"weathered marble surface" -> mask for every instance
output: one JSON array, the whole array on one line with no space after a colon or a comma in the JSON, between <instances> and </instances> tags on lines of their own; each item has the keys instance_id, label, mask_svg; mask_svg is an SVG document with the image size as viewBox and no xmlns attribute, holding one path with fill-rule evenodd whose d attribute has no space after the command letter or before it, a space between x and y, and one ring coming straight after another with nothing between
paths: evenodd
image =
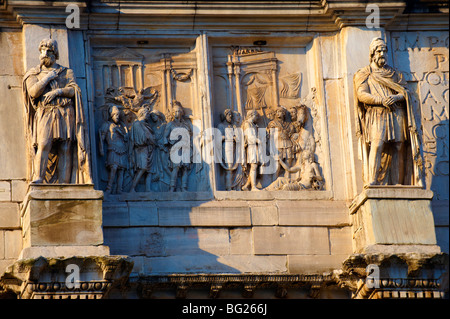
<instances>
[{"instance_id":1,"label":"weathered marble surface","mask_svg":"<svg viewBox=\"0 0 450 319\"><path fill-rule=\"evenodd\" d=\"M434 230L434 222L431 207L431 200L433 193L418 187L396 186L386 187L369 186L355 199L350 207L350 211L352 215L353 243L355 253L367 252L369 250L376 250L377 246L383 251L383 245L391 245L390 250L396 251L392 247L400 244L399 249L405 248L405 245L413 245L409 248L411 252L421 250L433 252L439 252L440 250L436 243L436 236ZM418 249L417 245L422 245L422 249Z\"/></svg>"},{"instance_id":2,"label":"weathered marble surface","mask_svg":"<svg viewBox=\"0 0 450 319\"><path fill-rule=\"evenodd\" d=\"M94 1L88 11L81 2L81 29L68 29L64 25L67 14L63 2L50 4L8 0L8 10L0 6L0 121L0 274L20 256L34 258L40 253L57 256L63 254L126 254L134 261L127 296L139 297L139 277L154 274L166 285L157 296L186 297L183 275L190 274L189 282L203 281L207 296L217 296L220 282L230 277L207 277L221 273L239 275L243 296L250 297L261 272L267 274L277 296L286 296L283 279L294 280L317 292L339 282L332 276L353 251L354 215L349 214L348 204L364 191L354 127L353 74L368 63L370 41L376 36L386 39L390 64L404 73L414 98L413 104L422 126L426 191L414 189L374 190L360 207L381 219L372 219L372 244L365 246L366 255L378 256L360 263L361 277L351 279L353 284L364 277L367 264L385 258L389 263L401 254L448 251L448 11L448 6L418 9L404 1L380 2L381 28L367 28L366 2L354 1L273 2L251 3L180 2L169 8L154 2L139 3ZM181 101L196 134L219 125L224 109L232 108L241 113L260 99L263 91L266 108L257 106L260 113L277 106L276 99L288 109L300 102L310 102L306 128L314 133L315 157L325 182L324 190L226 192L225 174L219 166L205 162L193 168L188 178L188 192L169 193L168 175L151 183L149 193L143 178L134 193L106 194L101 208L94 197L91 207L104 210L101 217L90 214L81 203L86 197L78 189L64 199L56 192L30 199L42 211L38 219L55 216L51 204L60 209L66 203L79 204L60 214L64 221L47 225L53 234L26 231L21 218L21 205L27 192L20 80L26 70L38 63L37 45L42 38L56 39L59 43L60 63L73 69L80 88L90 133L92 166L95 189L105 190L109 179L104 158L99 154L98 133L104 119L107 88L124 88L123 101L133 106L143 98L152 108L167 113L174 99ZM22 230L46 246L28 247L22 243ZM384 215L396 206L406 223L392 223L395 214ZM297 288L289 289L288 295L305 298L311 295ZM134 171L126 173L124 188L129 191ZM427 286L420 294L430 296L439 292ZM263 187L270 185L271 179L263 176L259 181ZM177 272L182 277L172 284L169 275ZM74 225L73 231L61 232L63 225ZM309 282L297 274L315 274ZM248 20L248 10L255 10L257 15ZM97 234L104 231L104 247ZM344 296L335 291L323 296ZM120 299L122 291L118 288L115 293ZM314 101L308 99L314 88ZM436 268L434 278L442 273ZM229 61L235 51L237 59ZM387 277L389 289L394 287ZM266 124L261 116L261 128ZM71 245L60 246L60 241ZM149 284L146 290L156 287Z\"/></svg>"},{"instance_id":3,"label":"weathered marble surface","mask_svg":"<svg viewBox=\"0 0 450 319\"><path fill-rule=\"evenodd\" d=\"M36 185L30 184L29 191L23 204L21 216L21 223L24 239L24 247L44 246L77 245L99 245L103 243L102 228L102 204L103 192L94 190L92 185Z\"/></svg>"}]
</instances>

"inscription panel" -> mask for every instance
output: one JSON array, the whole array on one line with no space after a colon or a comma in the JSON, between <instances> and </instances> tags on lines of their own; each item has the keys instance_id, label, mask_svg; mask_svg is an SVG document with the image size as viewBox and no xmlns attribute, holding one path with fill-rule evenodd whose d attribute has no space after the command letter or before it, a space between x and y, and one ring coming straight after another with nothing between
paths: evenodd
<instances>
[{"instance_id":1,"label":"inscription panel","mask_svg":"<svg viewBox=\"0 0 450 319\"><path fill-rule=\"evenodd\" d=\"M410 89L413 93L415 112L420 115L421 123L425 177L426 188L433 190L436 200L449 200L449 194L448 178L449 174L449 51L449 36L447 32L396 32L391 35L391 44L395 67L404 72Z\"/></svg>"}]
</instances>

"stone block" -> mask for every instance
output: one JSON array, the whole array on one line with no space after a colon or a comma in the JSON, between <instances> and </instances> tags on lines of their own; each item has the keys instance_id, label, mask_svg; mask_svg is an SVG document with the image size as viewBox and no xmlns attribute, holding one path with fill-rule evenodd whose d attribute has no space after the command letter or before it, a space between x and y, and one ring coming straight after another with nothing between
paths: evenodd
<instances>
[{"instance_id":1,"label":"stone block","mask_svg":"<svg viewBox=\"0 0 450 319\"><path fill-rule=\"evenodd\" d=\"M129 227L127 228L104 228L104 240L106 245L110 247L111 255L117 255L144 256L165 256L163 234L161 229L156 227Z\"/></svg>"},{"instance_id":2,"label":"stone block","mask_svg":"<svg viewBox=\"0 0 450 319\"><path fill-rule=\"evenodd\" d=\"M436 226L449 226L449 200L433 200L432 203L433 216L434 220Z\"/></svg>"},{"instance_id":3,"label":"stone block","mask_svg":"<svg viewBox=\"0 0 450 319\"><path fill-rule=\"evenodd\" d=\"M17 76L0 76L0 94L1 98L0 109L0 135L1 139L0 148L0 180L21 179L26 178L26 157L25 134L23 116L23 106L21 86L22 84L22 75Z\"/></svg>"},{"instance_id":4,"label":"stone block","mask_svg":"<svg viewBox=\"0 0 450 319\"><path fill-rule=\"evenodd\" d=\"M431 207L431 200L433 193L416 187L396 186L386 187L371 187L367 188L355 199L350 207L353 221L353 235L355 252L364 252L366 248L373 246L371 250L377 245L412 245L411 247L423 244L422 251L428 247L434 252L437 248L434 222Z\"/></svg>"},{"instance_id":5,"label":"stone block","mask_svg":"<svg viewBox=\"0 0 450 319\"><path fill-rule=\"evenodd\" d=\"M102 245L73 245L69 246L39 246L29 247L23 248L19 255L18 259L33 259L41 257L39 256L44 256L47 258L59 258L73 256L105 256L110 255L109 247Z\"/></svg>"},{"instance_id":6,"label":"stone block","mask_svg":"<svg viewBox=\"0 0 450 319\"><path fill-rule=\"evenodd\" d=\"M163 229L163 239L166 256L205 254L222 255L229 255L229 245L230 247L228 230L224 228L187 228L172 227Z\"/></svg>"},{"instance_id":7,"label":"stone block","mask_svg":"<svg viewBox=\"0 0 450 319\"><path fill-rule=\"evenodd\" d=\"M28 187L28 183L26 181L22 180L12 180L11 183L11 200L14 202L22 202L25 198L27 191Z\"/></svg>"},{"instance_id":8,"label":"stone block","mask_svg":"<svg viewBox=\"0 0 450 319\"><path fill-rule=\"evenodd\" d=\"M278 211L278 207L273 204L269 204L265 206L251 206L250 211L251 209L251 215L252 225L257 226L261 226L278 225L278 218L279 220Z\"/></svg>"},{"instance_id":9,"label":"stone block","mask_svg":"<svg viewBox=\"0 0 450 319\"><path fill-rule=\"evenodd\" d=\"M157 226L159 222L157 206L151 202L128 202L129 215L130 221L130 226Z\"/></svg>"},{"instance_id":10,"label":"stone block","mask_svg":"<svg viewBox=\"0 0 450 319\"><path fill-rule=\"evenodd\" d=\"M254 249L255 254L260 255L271 254L275 255L294 254L329 254L329 244L328 231L326 227L270 227L261 227L253 227Z\"/></svg>"},{"instance_id":11,"label":"stone block","mask_svg":"<svg viewBox=\"0 0 450 319\"><path fill-rule=\"evenodd\" d=\"M99 245L103 243L102 224L102 204L103 192L94 190L92 185L30 185L30 189L23 207L21 220L24 237L24 247L34 246L61 245Z\"/></svg>"},{"instance_id":12,"label":"stone block","mask_svg":"<svg viewBox=\"0 0 450 319\"><path fill-rule=\"evenodd\" d=\"M220 263L238 271L240 273L287 273L287 256L266 256L244 255L229 255L227 256L219 256L217 260Z\"/></svg>"},{"instance_id":13,"label":"stone block","mask_svg":"<svg viewBox=\"0 0 450 319\"><path fill-rule=\"evenodd\" d=\"M224 256L206 255L197 255L191 256L186 255L182 256L176 256L148 258L144 259L144 273L151 273L155 275L160 274L187 273L283 273L287 272L286 261L286 256L263 256L241 255L228 255Z\"/></svg>"},{"instance_id":14,"label":"stone block","mask_svg":"<svg viewBox=\"0 0 450 319\"><path fill-rule=\"evenodd\" d=\"M127 203L119 202L103 202L103 226L108 227L112 226L121 227L129 226L130 224L129 209Z\"/></svg>"},{"instance_id":15,"label":"stone block","mask_svg":"<svg viewBox=\"0 0 450 319\"><path fill-rule=\"evenodd\" d=\"M349 225L348 209L344 201L299 201L295 202L285 201L279 201L277 202L279 218L279 225L313 226L336 226Z\"/></svg>"},{"instance_id":16,"label":"stone block","mask_svg":"<svg viewBox=\"0 0 450 319\"><path fill-rule=\"evenodd\" d=\"M0 204L0 229L20 228L20 217L19 206L17 203L3 202L1 203Z\"/></svg>"},{"instance_id":17,"label":"stone block","mask_svg":"<svg viewBox=\"0 0 450 319\"><path fill-rule=\"evenodd\" d=\"M177 205L172 204L167 206L158 205L159 219L159 226L214 226L218 227L231 226L250 226L251 224L250 210L248 206L245 202L229 202L225 203L221 202L211 202L195 206L184 203Z\"/></svg>"},{"instance_id":18,"label":"stone block","mask_svg":"<svg viewBox=\"0 0 450 319\"><path fill-rule=\"evenodd\" d=\"M5 231L1 230L0 231L0 260L5 258L5 234L4 236ZM1 274L1 270L0 272Z\"/></svg>"},{"instance_id":19,"label":"stone block","mask_svg":"<svg viewBox=\"0 0 450 319\"><path fill-rule=\"evenodd\" d=\"M164 257L144 258L144 273L150 273L155 275L160 274L187 273L238 273L238 270L228 266L218 261L218 257L211 254L204 255L183 255Z\"/></svg>"},{"instance_id":20,"label":"stone block","mask_svg":"<svg viewBox=\"0 0 450 319\"><path fill-rule=\"evenodd\" d=\"M243 254L251 255L253 252L253 236L252 229L248 228L236 228L229 230L230 244L230 254L236 254L245 255Z\"/></svg>"},{"instance_id":21,"label":"stone block","mask_svg":"<svg viewBox=\"0 0 450 319\"><path fill-rule=\"evenodd\" d=\"M352 252L352 233L351 228L349 225L348 227L336 228L329 228L330 246L330 251L331 255L346 255L344 254L350 255Z\"/></svg>"},{"instance_id":22,"label":"stone block","mask_svg":"<svg viewBox=\"0 0 450 319\"><path fill-rule=\"evenodd\" d=\"M296 274L321 274L334 271L333 270L341 269L342 262L349 256L345 254L340 255L287 255L289 273Z\"/></svg>"},{"instance_id":23,"label":"stone block","mask_svg":"<svg viewBox=\"0 0 450 319\"><path fill-rule=\"evenodd\" d=\"M0 46L2 49L0 52L0 61L3 61L0 65L0 75L18 75L23 74L22 49L22 32L19 30L15 30L11 29L8 31L4 28L0 34Z\"/></svg>"},{"instance_id":24,"label":"stone block","mask_svg":"<svg viewBox=\"0 0 450 319\"><path fill-rule=\"evenodd\" d=\"M0 181L0 202L9 201L11 201L11 185L9 181Z\"/></svg>"},{"instance_id":25,"label":"stone block","mask_svg":"<svg viewBox=\"0 0 450 319\"><path fill-rule=\"evenodd\" d=\"M20 230L6 230L5 232L4 230L5 250L5 259L9 259L13 258L17 259L22 249L22 235Z\"/></svg>"}]
</instances>

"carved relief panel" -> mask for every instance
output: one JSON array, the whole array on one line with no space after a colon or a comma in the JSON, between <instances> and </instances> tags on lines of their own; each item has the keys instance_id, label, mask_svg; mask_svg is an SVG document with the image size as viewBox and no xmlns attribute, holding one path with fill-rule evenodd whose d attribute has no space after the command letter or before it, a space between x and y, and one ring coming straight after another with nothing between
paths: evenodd
<instances>
[{"instance_id":1,"label":"carved relief panel","mask_svg":"<svg viewBox=\"0 0 450 319\"><path fill-rule=\"evenodd\" d=\"M308 86L306 56L306 48L301 46L261 47L228 45L220 43L212 46L213 64L213 108L214 124L222 133L222 162L216 165L216 185L219 190L260 190L275 191L322 190L325 186L319 156L321 149L318 107L315 97L316 89Z\"/></svg>"},{"instance_id":2,"label":"carved relief panel","mask_svg":"<svg viewBox=\"0 0 450 319\"><path fill-rule=\"evenodd\" d=\"M95 131L97 142L98 179L100 186L105 192L114 194L127 192L205 191L209 189L209 179L207 171L201 162L185 166L171 165L171 154L186 151L191 158L194 152L198 151L199 145L193 133L200 132L204 129L200 110L198 106L197 63L195 47L191 46L145 47L133 48L132 46L103 43L92 49ZM179 131L171 132L176 128L186 128L187 136L176 135ZM178 150L180 140L185 142L186 148Z\"/></svg>"}]
</instances>

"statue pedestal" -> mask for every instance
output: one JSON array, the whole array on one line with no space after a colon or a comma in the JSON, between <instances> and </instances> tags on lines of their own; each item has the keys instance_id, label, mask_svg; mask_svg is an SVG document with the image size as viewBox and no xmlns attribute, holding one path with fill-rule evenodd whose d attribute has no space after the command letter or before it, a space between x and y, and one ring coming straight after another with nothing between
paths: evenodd
<instances>
[{"instance_id":1,"label":"statue pedestal","mask_svg":"<svg viewBox=\"0 0 450 319\"><path fill-rule=\"evenodd\" d=\"M31 185L22 206L21 217L23 248L17 261L7 268L6 272L0 278L0 286L5 287L6 295L23 299L92 299L105 298L113 287L117 287L125 284L133 267L133 262L126 256L110 256L109 247L103 245L102 218L102 208L103 192L94 190L93 185L60 184L56 185Z\"/></svg>"},{"instance_id":2,"label":"statue pedestal","mask_svg":"<svg viewBox=\"0 0 450 319\"><path fill-rule=\"evenodd\" d=\"M35 258L42 256L47 257L109 255L109 247L103 246L102 217L102 206L103 192L94 190L93 185L57 184L59 185L42 184L36 185L30 184L28 193L23 203L21 214L21 221L23 241L23 249L18 259Z\"/></svg>"},{"instance_id":3,"label":"statue pedestal","mask_svg":"<svg viewBox=\"0 0 450 319\"><path fill-rule=\"evenodd\" d=\"M353 247L354 253L382 253L386 254L405 253L440 253L440 248L436 244L435 228L431 206L431 200L434 192L414 186L367 186L355 199L349 207L353 225Z\"/></svg>"}]
</instances>

